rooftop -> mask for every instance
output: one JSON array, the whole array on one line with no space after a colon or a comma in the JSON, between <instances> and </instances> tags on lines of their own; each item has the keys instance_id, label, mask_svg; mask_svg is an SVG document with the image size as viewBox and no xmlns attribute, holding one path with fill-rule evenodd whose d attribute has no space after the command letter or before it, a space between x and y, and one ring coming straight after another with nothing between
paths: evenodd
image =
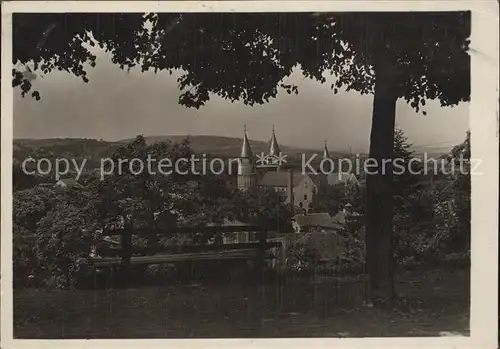
<instances>
[{"instance_id":1,"label":"rooftop","mask_svg":"<svg viewBox=\"0 0 500 349\"><path fill-rule=\"evenodd\" d=\"M342 172L338 172L340 173L332 173L327 175L327 180L329 185L345 184L351 181L357 180L356 176L354 174Z\"/></svg>"},{"instance_id":2,"label":"rooftop","mask_svg":"<svg viewBox=\"0 0 500 349\"><path fill-rule=\"evenodd\" d=\"M302 227L319 227L337 229L341 228L345 223L345 217L343 213L339 212L333 217L328 213L312 213L304 215L304 214L295 215L293 219L294 219L297 224Z\"/></svg>"},{"instance_id":3,"label":"rooftop","mask_svg":"<svg viewBox=\"0 0 500 349\"><path fill-rule=\"evenodd\" d=\"M79 184L76 179L72 178L64 178L66 179L62 179L58 180L56 184L62 184L62 186L67 187L69 188Z\"/></svg>"},{"instance_id":4,"label":"rooftop","mask_svg":"<svg viewBox=\"0 0 500 349\"><path fill-rule=\"evenodd\" d=\"M269 171L264 174L260 182L260 186L283 187L288 187L288 178L289 174L285 171ZM298 171L293 171L293 183L295 187L306 175L305 175Z\"/></svg>"}]
</instances>

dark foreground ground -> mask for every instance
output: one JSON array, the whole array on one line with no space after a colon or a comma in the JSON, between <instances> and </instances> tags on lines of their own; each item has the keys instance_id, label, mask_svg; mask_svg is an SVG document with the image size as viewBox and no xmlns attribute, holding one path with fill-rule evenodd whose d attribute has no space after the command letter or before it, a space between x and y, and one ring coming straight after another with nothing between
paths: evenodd
<instances>
[{"instance_id":1,"label":"dark foreground ground","mask_svg":"<svg viewBox=\"0 0 500 349\"><path fill-rule=\"evenodd\" d=\"M271 281L263 287L260 294L255 286L234 283L214 284L170 285L138 288L85 291L52 291L28 289L14 291L14 337L19 338L148 338L211 337L340 337L469 335L469 270L453 270L432 269L401 272L398 278L399 294L409 301L409 307L381 309L364 306L362 302L362 284L350 278L337 279L333 278L318 279L313 283L307 278L288 282L281 287Z\"/></svg>"}]
</instances>

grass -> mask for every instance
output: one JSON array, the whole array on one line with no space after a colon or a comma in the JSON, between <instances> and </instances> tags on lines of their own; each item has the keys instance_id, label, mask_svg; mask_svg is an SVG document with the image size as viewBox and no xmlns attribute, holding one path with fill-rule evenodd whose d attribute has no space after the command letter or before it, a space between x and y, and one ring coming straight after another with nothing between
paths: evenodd
<instances>
[{"instance_id":1,"label":"grass","mask_svg":"<svg viewBox=\"0 0 500 349\"><path fill-rule=\"evenodd\" d=\"M358 281L346 278L342 280L331 278L289 280L283 287L271 282L259 289L247 283L212 283L184 285L179 284L123 289L56 291L28 289L14 290L14 337L19 338L171 338L292 337L333 337L410 336L469 335L469 270L452 270L434 269L402 272L398 277L397 287L401 296L408 300L410 307L403 309L382 309L363 306L362 301L363 285Z\"/></svg>"}]
</instances>

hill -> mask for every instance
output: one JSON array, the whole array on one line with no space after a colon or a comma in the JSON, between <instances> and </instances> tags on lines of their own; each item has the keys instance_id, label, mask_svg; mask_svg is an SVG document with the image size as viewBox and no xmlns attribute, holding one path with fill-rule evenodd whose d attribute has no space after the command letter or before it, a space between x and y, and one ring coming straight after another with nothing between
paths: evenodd
<instances>
[{"instance_id":1,"label":"hill","mask_svg":"<svg viewBox=\"0 0 500 349\"><path fill-rule=\"evenodd\" d=\"M115 152L117 148L133 141L133 138L120 140L115 142L84 138L56 138L52 139L14 139L14 162L21 162L28 157L39 158L43 157L52 158L86 158L89 160L87 164L91 167L98 167L100 163L100 159L109 157ZM195 153L228 158L235 158L239 156L241 150L242 138L210 135L198 135L194 136L182 135L167 135L165 136L146 136L146 142L151 143L166 141L175 142L180 142L188 138L192 149ZM287 155L288 162L300 162L303 153L308 158L314 154L318 154L318 160L322 154L322 150L318 150L281 145L282 152ZM269 146L268 142L250 140L254 156L262 152L267 153ZM331 151L331 156L336 157L345 156L342 153Z\"/></svg>"},{"instance_id":2,"label":"hill","mask_svg":"<svg viewBox=\"0 0 500 349\"><path fill-rule=\"evenodd\" d=\"M202 154L209 154L214 156L229 157L238 157L241 151L242 138L210 135L197 135L193 136L187 135L167 135L165 136L146 136L146 142L151 143L165 141L180 142L188 138L190 142L191 147L195 153ZM310 149L298 147L294 147L285 145L280 145L281 151L286 154L291 158L300 160L302 154L306 154L306 156L311 156L314 154L322 155L323 150ZM269 142L250 140L250 142L254 156L262 152L267 153L269 146ZM344 154L334 152L330 152L332 156L339 156ZM127 143L134 139L125 139L118 142Z\"/></svg>"},{"instance_id":3,"label":"hill","mask_svg":"<svg viewBox=\"0 0 500 349\"><path fill-rule=\"evenodd\" d=\"M415 152L415 156L418 157L423 158L425 153L428 159L433 158L439 158L444 155L450 152L453 147L454 146L420 146L418 147L414 147L413 150Z\"/></svg>"},{"instance_id":4,"label":"hill","mask_svg":"<svg viewBox=\"0 0 500 349\"><path fill-rule=\"evenodd\" d=\"M13 146L13 162L21 162L28 157L53 159L55 158L80 159L87 158L89 167L100 167L100 158L107 158L121 145L117 143L85 138L55 138L53 139L14 139Z\"/></svg>"},{"instance_id":5,"label":"hill","mask_svg":"<svg viewBox=\"0 0 500 349\"><path fill-rule=\"evenodd\" d=\"M14 162L20 163L28 157L39 158L45 157L50 159L57 158L64 158L87 159L86 168L99 168L101 159L111 156L119 147L131 142L133 138L113 142L86 138L53 138L51 139L15 139L13 144ZM181 142L188 138L192 149L197 154L206 154L212 157L234 158L240 155L242 138L211 135L165 135L163 136L146 136L146 142L151 143L166 141L174 142ZM314 153L318 155L317 160L321 160L322 149L317 150L284 145L280 145L283 153L287 155L287 163L297 165L301 163L302 153L309 159ZM422 157L425 152L428 158L439 157L449 151L448 147L415 147L415 156ZM268 142L250 140L254 155L267 152L269 147ZM341 152L330 151L330 155L334 158L345 157L349 155Z\"/></svg>"}]
</instances>

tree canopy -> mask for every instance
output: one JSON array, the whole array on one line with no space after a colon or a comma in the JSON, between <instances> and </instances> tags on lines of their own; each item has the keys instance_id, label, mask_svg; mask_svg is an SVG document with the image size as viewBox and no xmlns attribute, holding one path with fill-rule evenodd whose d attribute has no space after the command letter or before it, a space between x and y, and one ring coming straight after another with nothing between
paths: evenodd
<instances>
[{"instance_id":1,"label":"tree canopy","mask_svg":"<svg viewBox=\"0 0 500 349\"><path fill-rule=\"evenodd\" d=\"M186 13L180 14L164 13L150 14L128 13L81 13L13 14L13 63L32 63L34 68L45 73L55 70L65 70L88 81L85 65L95 66L96 58L87 47L98 44L112 55L112 61L124 69L138 67L143 70L168 71L183 70L178 82L182 92L179 102L187 107L201 107L215 94L230 100L241 100L248 104L263 103L276 96L280 87L296 94L298 87L284 84L283 79L291 74L294 67L299 67L305 76L326 83L325 73L336 75L336 81L332 88L335 93L342 87L365 93L374 93L375 79L374 67L381 52L385 58L383 64L388 64L396 81L398 97L405 98L416 110L425 104L426 99L439 99L443 105L452 105L469 99L470 91L469 75L470 59L467 52L470 32L470 12L408 12L404 13ZM39 98L39 93L33 90L29 78L16 68L13 72L13 85L21 87L23 93L31 92L34 97Z\"/></svg>"}]
</instances>

